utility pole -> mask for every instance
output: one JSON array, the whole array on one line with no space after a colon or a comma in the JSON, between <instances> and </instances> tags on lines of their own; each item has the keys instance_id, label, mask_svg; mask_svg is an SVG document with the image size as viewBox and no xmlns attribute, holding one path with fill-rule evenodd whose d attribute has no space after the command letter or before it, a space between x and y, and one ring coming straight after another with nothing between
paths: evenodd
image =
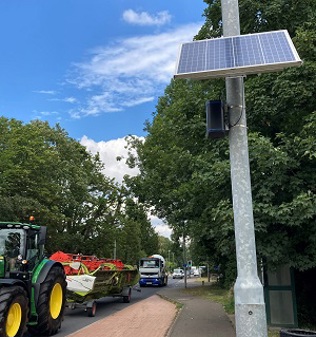
<instances>
[{"instance_id":1,"label":"utility pole","mask_svg":"<svg viewBox=\"0 0 316 337\"><path fill-rule=\"evenodd\" d=\"M114 261L116 259L117 251L117 242L115 238L114 242L113 257Z\"/></svg>"},{"instance_id":2,"label":"utility pole","mask_svg":"<svg viewBox=\"0 0 316 337\"><path fill-rule=\"evenodd\" d=\"M183 258L184 274L184 285L186 289L187 287L187 266L186 249L186 241L184 233L183 234Z\"/></svg>"},{"instance_id":3,"label":"utility pole","mask_svg":"<svg viewBox=\"0 0 316 337\"><path fill-rule=\"evenodd\" d=\"M237 264L237 279L234 288L235 302L236 337L267 337L267 328L263 288L258 276L257 265L251 188L248 147L244 86L243 77L226 77L226 98L230 116L229 120L230 126L229 138L232 188ZM224 37L240 35L239 14L239 9L238 0L221 0Z\"/></svg>"}]
</instances>

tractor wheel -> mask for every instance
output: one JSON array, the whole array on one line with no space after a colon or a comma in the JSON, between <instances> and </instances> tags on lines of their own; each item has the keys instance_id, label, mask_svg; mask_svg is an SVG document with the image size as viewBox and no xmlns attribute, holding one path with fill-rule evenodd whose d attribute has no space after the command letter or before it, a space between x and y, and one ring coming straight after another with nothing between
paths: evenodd
<instances>
[{"instance_id":1,"label":"tractor wheel","mask_svg":"<svg viewBox=\"0 0 316 337\"><path fill-rule=\"evenodd\" d=\"M50 270L41 286L37 306L36 306L38 317L38 322L37 326L29 326L29 331L31 335L37 336L41 335L50 336L56 334L61 325L65 306L66 294L66 284L64 269L60 266L53 266Z\"/></svg>"},{"instance_id":2,"label":"tractor wheel","mask_svg":"<svg viewBox=\"0 0 316 337\"><path fill-rule=\"evenodd\" d=\"M0 337L22 337L26 329L26 323L28 315L28 299L26 291L22 287L16 286L10 287L2 287L0 291Z\"/></svg>"}]
</instances>

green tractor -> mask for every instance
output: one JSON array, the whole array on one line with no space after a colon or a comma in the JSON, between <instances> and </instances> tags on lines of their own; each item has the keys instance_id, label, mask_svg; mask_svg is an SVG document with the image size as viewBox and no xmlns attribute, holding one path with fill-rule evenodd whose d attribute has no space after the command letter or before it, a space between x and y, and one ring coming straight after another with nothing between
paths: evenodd
<instances>
[{"instance_id":1,"label":"green tractor","mask_svg":"<svg viewBox=\"0 0 316 337\"><path fill-rule=\"evenodd\" d=\"M66 277L62 264L45 258L44 251L44 246L46 234L46 227L30 224L14 222L0 222L0 337L22 337L27 330L33 336L50 336L57 333L61 325L65 306L66 294Z\"/></svg>"}]
</instances>

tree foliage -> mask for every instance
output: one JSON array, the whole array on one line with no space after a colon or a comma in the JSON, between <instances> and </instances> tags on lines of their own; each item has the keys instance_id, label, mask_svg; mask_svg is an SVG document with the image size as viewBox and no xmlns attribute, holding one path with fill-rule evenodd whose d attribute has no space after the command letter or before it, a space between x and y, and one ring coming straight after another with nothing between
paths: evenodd
<instances>
[{"instance_id":1,"label":"tree foliage","mask_svg":"<svg viewBox=\"0 0 316 337\"><path fill-rule=\"evenodd\" d=\"M315 64L316 29L314 23L316 4L313 0L303 2L280 0L263 1L251 0L239 0L241 33L250 33L281 29L288 30L304 63L300 68L292 68L276 73L249 76L245 81L246 104L249 133L249 148L256 236L258 256L271 267L286 263L301 270L316 267L316 212L315 181L316 177L315 146L315 73ZM234 232L230 180L229 150L227 139L205 140L205 102L209 99L225 98L223 80L202 81L174 80L165 90L164 96L160 97L152 123L147 124L148 135L145 142L131 140L131 146L137 149L139 161L132 157L130 163L139 167L140 175L131 181L131 187L141 200L154 208L157 215L166 219L173 228L178 238L184 232L191 237L194 244L199 245L203 256L224 267L234 263ZM221 35L222 31L220 0L204 0L208 5L204 13L205 23L194 39L214 38Z\"/></svg>"},{"instance_id":2,"label":"tree foliage","mask_svg":"<svg viewBox=\"0 0 316 337\"><path fill-rule=\"evenodd\" d=\"M132 201L129 191L124 187L116 184L102 173L103 165L98 155L93 156L79 143L68 136L66 132L58 126L51 128L46 122L36 121L26 124L16 120L2 117L0 121L0 221L28 221L29 215L34 215L37 223L48 226L48 233L47 248L49 253L59 250L75 253L94 254L100 256L113 257L115 241L122 242L118 257L127 262L134 263L142 256L144 250L148 250L148 241L152 245L158 247L157 238L147 219L147 213L141 204Z\"/></svg>"}]
</instances>

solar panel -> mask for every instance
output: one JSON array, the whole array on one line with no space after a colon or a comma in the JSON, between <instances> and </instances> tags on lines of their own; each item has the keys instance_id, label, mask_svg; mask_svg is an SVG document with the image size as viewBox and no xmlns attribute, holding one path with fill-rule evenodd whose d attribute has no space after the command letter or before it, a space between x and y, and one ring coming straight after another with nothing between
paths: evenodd
<instances>
[{"instance_id":1,"label":"solar panel","mask_svg":"<svg viewBox=\"0 0 316 337\"><path fill-rule=\"evenodd\" d=\"M300 65L302 62L298 55L296 50L287 30L280 30L269 32L218 38L189 42L181 45L180 52L177 64L175 78L203 78L216 77L239 76L256 73L281 70L287 67L296 66Z\"/></svg>"}]
</instances>

